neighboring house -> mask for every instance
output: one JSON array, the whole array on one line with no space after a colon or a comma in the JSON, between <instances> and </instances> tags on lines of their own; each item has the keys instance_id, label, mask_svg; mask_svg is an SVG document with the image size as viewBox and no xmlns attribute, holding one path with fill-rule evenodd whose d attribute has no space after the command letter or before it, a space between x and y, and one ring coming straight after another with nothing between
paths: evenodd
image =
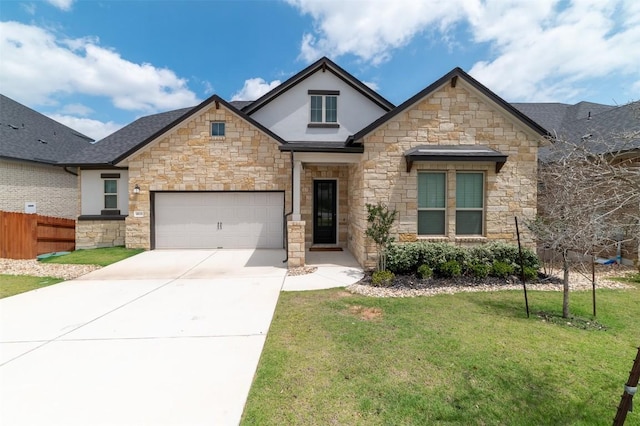
<instances>
[{"instance_id":1,"label":"neighboring house","mask_svg":"<svg viewBox=\"0 0 640 426\"><path fill-rule=\"evenodd\" d=\"M25 106L3 95L0 95L0 210L10 212L34 212L42 215L75 219L78 211L78 179L77 170L57 164L69 156L90 146L92 139Z\"/></svg>"},{"instance_id":2,"label":"neighboring house","mask_svg":"<svg viewBox=\"0 0 640 426\"><path fill-rule=\"evenodd\" d=\"M569 142L566 146L574 145L586 154L606 155L617 161L624 160L629 167L640 167L640 102L636 101L620 106L614 106L585 102L581 102L574 105L555 103L516 103L512 105L550 131L552 139ZM631 262L640 263L639 241L630 240L622 243L622 256ZM558 155L562 155L562 149L554 149L550 146L540 148L539 158L542 166L552 164ZM637 212L640 207L635 205L628 208Z\"/></svg>"},{"instance_id":3,"label":"neighboring house","mask_svg":"<svg viewBox=\"0 0 640 426\"><path fill-rule=\"evenodd\" d=\"M367 225L366 204L384 203L400 212L392 233L400 241L445 241L458 244L475 244L491 241L516 242L514 216L528 220L536 217L537 148L547 131L460 69L453 70L399 106L395 106L327 58L322 58L254 102L230 103L214 95L196 107L144 117L74 156L68 157L65 164L81 168L82 213L77 224L77 248L119 244L147 249L174 248L288 248L289 267L304 264L305 248L329 245L349 249L363 267L374 267L376 260L375 246L365 236Z\"/></svg>"}]
</instances>

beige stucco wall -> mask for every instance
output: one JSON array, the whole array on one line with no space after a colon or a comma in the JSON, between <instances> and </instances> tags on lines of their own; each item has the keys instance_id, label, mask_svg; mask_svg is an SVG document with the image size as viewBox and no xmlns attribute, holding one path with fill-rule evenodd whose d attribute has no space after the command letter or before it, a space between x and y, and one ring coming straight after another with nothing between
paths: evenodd
<instances>
[{"instance_id":1,"label":"beige stucco wall","mask_svg":"<svg viewBox=\"0 0 640 426\"><path fill-rule=\"evenodd\" d=\"M151 191L242 191L285 190L285 211L289 211L291 190L290 154L278 151L278 143L221 105L218 110L213 104L164 136L155 141L129 160L129 215L126 220L126 247L150 249L151 245ZM226 137L210 137L210 121L224 121L226 125ZM137 183L141 189L140 194L134 195L133 188ZM140 212L143 217L134 217L136 212Z\"/></svg>"},{"instance_id":2,"label":"beige stucco wall","mask_svg":"<svg viewBox=\"0 0 640 426\"><path fill-rule=\"evenodd\" d=\"M367 225L365 203L385 202L398 211L398 217L393 232L396 239L401 241L422 240L446 241L459 244L475 244L491 240L516 242L514 215L523 220L535 218L537 191L537 150L539 138L523 125L489 102L459 79L455 89L448 84L395 117L364 138L365 151L362 162L354 167L350 176L349 196L352 201L349 216L350 242L349 247L360 263L367 267L375 267L375 256L371 242L364 235ZM448 233L445 237L429 238L417 236L417 173L425 170L440 170L448 172ZM455 237L455 185L451 184L457 170L481 171L485 173L485 234L481 237ZM441 145L486 145L509 156L502 170L495 174L495 163L445 162L415 162L411 171L407 173L404 152L413 147L426 144ZM532 237L525 231L523 237L525 243L532 247Z\"/></svg>"},{"instance_id":3,"label":"beige stucco wall","mask_svg":"<svg viewBox=\"0 0 640 426\"><path fill-rule=\"evenodd\" d=\"M12 212L25 212L25 202L36 202L37 214L56 217L75 219L77 215L78 177L66 172L60 167L56 167L23 162L0 160L0 210Z\"/></svg>"},{"instance_id":4,"label":"beige stucco wall","mask_svg":"<svg viewBox=\"0 0 640 426\"><path fill-rule=\"evenodd\" d=\"M321 165L305 164L301 177L301 219L306 222L305 233L305 239L307 246L313 244L313 202L314 180L336 180L337 196L337 245L343 247L347 247L348 229L348 216L350 199L348 195L349 181L348 165L333 166Z\"/></svg>"}]
</instances>

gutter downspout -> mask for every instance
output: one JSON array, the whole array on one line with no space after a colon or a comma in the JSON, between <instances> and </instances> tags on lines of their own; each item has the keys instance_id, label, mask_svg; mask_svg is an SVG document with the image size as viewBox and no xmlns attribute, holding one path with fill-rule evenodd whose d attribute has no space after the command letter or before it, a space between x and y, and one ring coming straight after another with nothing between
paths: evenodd
<instances>
[{"instance_id":1,"label":"gutter downspout","mask_svg":"<svg viewBox=\"0 0 640 426\"><path fill-rule=\"evenodd\" d=\"M68 166L64 166L63 169L64 171L77 177L78 175L79 174L70 170L68 170Z\"/></svg>"},{"instance_id":2,"label":"gutter downspout","mask_svg":"<svg viewBox=\"0 0 640 426\"><path fill-rule=\"evenodd\" d=\"M293 214L294 206L294 162L294 151L292 148L291 153L291 211L287 213L283 216L283 227L285 244L286 258L281 263L287 263L289 258L288 253L288 235L287 218Z\"/></svg>"}]
</instances>

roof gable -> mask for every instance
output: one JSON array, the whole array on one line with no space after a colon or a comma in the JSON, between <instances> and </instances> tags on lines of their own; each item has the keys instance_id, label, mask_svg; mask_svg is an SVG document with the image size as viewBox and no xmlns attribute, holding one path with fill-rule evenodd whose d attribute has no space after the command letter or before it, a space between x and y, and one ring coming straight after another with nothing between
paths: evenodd
<instances>
[{"instance_id":1,"label":"roof gable","mask_svg":"<svg viewBox=\"0 0 640 426\"><path fill-rule=\"evenodd\" d=\"M464 81L499 107L520 121L526 126L539 135L544 136L549 134L543 127L505 101L493 92L465 72L460 68L456 67L448 73L389 112L378 119L349 138L346 144L352 144L360 141L367 135L386 123L394 117L410 108L435 92L445 84L451 84L454 88L457 83L459 78Z\"/></svg>"},{"instance_id":2,"label":"roof gable","mask_svg":"<svg viewBox=\"0 0 640 426\"><path fill-rule=\"evenodd\" d=\"M217 95L213 95L197 106L147 116L139 119L74 156L68 158L65 163L69 165L95 165L99 164L110 165L118 164L146 146L162 135L170 131L214 103L217 108L221 105L240 117L281 144L287 143L269 130Z\"/></svg>"},{"instance_id":3,"label":"roof gable","mask_svg":"<svg viewBox=\"0 0 640 426\"><path fill-rule=\"evenodd\" d=\"M279 96L317 72L330 72L377 105L387 111L393 110L394 105L376 92L349 73L327 58L323 57L287 80L258 99L243 108L242 111L249 115L259 110Z\"/></svg>"},{"instance_id":4,"label":"roof gable","mask_svg":"<svg viewBox=\"0 0 640 426\"><path fill-rule=\"evenodd\" d=\"M11 99L0 94L0 157L49 164L55 164L73 154L89 146L93 139Z\"/></svg>"}]
</instances>

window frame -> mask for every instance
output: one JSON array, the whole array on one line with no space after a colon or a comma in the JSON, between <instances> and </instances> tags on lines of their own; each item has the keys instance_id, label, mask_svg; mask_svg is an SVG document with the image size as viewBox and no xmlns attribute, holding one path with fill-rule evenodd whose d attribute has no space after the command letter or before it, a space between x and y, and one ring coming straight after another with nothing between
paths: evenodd
<instances>
[{"instance_id":1,"label":"window frame","mask_svg":"<svg viewBox=\"0 0 640 426\"><path fill-rule=\"evenodd\" d=\"M480 236L485 236L485 225L486 185L486 174L484 171L470 170L461 171L455 170L456 180L456 192L455 215L455 235L463 237ZM471 174L480 175L481 179L481 207L458 207L458 176L463 174ZM476 212L480 213L480 227L481 225L480 233L458 233L458 212Z\"/></svg>"},{"instance_id":2,"label":"window frame","mask_svg":"<svg viewBox=\"0 0 640 426\"><path fill-rule=\"evenodd\" d=\"M419 171L417 178L417 208L416 235L423 237L442 237L447 235L448 199L448 175L447 171L432 170L434 171ZM420 175L428 175L426 174L437 175L442 175L444 179L443 180L444 203L443 207L420 207L419 199L420 189ZM442 227L444 232L440 234L420 234L420 211L433 211L442 212L443 216L443 222Z\"/></svg>"},{"instance_id":3,"label":"window frame","mask_svg":"<svg viewBox=\"0 0 640 426\"><path fill-rule=\"evenodd\" d=\"M103 202L104 210L118 210L118 198L119 193L118 192L119 180L114 178L103 178ZM115 192L107 192L107 182L115 182ZM115 197L115 207L107 207L107 197Z\"/></svg>"},{"instance_id":4,"label":"window frame","mask_svg":"<svg viewBox=\"0 0 640 426\"><path fill-rule=\"evenodd\" d=\"M210 136L216 138L224 138L226 135L226 123L223 121L211 121L210 124ZM222 133L223 134L214 134L214 128L217 127L219 128L221 125Z\"/></svg>"},{"instance_id":5,"label":"window frame","mask_svg":"<svg viewBox=\"0 0 640 426\"><path fill-rule=\"evenodd\" d=\"M308 126L311 127L339 127L338 116L338 100L340 92L332 90L309 90ZM334 100L332 108L329 110L328 99ZM320 109L320 121L317 121L318 109ZM331 115L332 120L328 122L328 116ZM317 102L319 99L319 108L318 107Z\"/></svg>"}]
</instances>

